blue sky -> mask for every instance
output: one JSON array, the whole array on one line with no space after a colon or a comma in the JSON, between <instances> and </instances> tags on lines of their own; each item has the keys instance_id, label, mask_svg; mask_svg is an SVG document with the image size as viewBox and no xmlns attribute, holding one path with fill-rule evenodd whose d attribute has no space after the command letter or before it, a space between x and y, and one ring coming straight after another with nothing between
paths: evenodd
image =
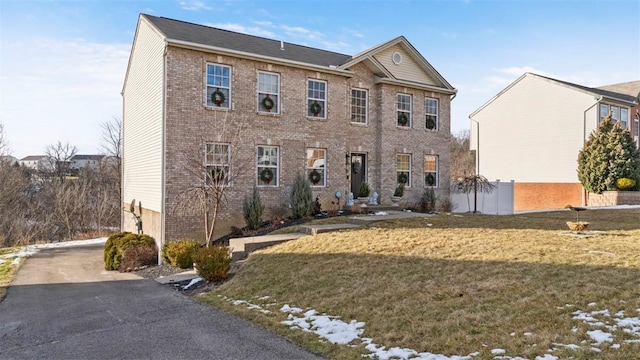
<instances>
[{"instance_id":1,"label":"blue sky","mask_svg":"<svg viewBox=\"0 0 640 360\"><path fill-rule=\"evenodd\" d=\"M99 152L100 124L122 114L120 93L139 12L252 34L348 54L354 54L402 35L459 91L452 104L452 131L457 132L469 128L468 115L521 75L528 71L588 86L598 86L640 79L640 0L600 1L353 1L126 0L1 0L0 5L0 117L13 155L17 157L43 153L47 145L66 140L85 154Z\"/></svg>"}]
</instances>

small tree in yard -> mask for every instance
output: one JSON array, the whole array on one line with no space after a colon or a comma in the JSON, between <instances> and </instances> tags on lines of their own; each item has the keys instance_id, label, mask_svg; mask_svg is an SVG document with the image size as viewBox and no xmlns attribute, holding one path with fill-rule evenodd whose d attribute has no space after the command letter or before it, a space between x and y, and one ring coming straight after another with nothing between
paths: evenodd
<instances>
[{"instance_id":1,"label":"small tree in yard","mask_svg":"<svg viewBox=\"0 0 640 360\"><path fill-rule=\"evenodd\" d=\"M471 209L469 197L469 193L474 193L474 204L473 213L477 213L477 192L483 192L490 193L497 187L490 182L487 178L481 175L470 175L461 179L458 184L457 190L463 193L467 194L467 197L469 209Z\"/></svg>"},{"instance_id":2,"label":"small tree in yard","mask_svg":"<svg viewBox=\"0 0 640 360\"><path fill-rule=\"evenodd\" d=\"M227 206L227 194L234 181L242 177L249 169L248 164L241 161L238 155L241 142L241 135L244 128L241 121L230 121L226 113L222 119L214 117L208 125L209 129L197 133L204 133L217 134L215 141L201 137L193 142L194 146L182 154L182 160L185 165L184 170L190 175L188 184L179 191L177 208L187 213L194 213L203 216L204 230L207 248L211 244L215 231L219 214L223 208Z\"/></svg>"},{"instance_id":3,"label":"small tree in yard","mask_svg":"<svg viewBox=\"0 0 640 360\"><path fill-rule=\"evenodd\" d=\"M297 219L300 218L313 215L314 211L314 205L313 196L309 182L306 177L302 176L301 174L297 174L294 182L290 200L291 200L293 218Z\"/></svg>"},{"instance_id":4,"label":"small tree in yard","mask_svg":"<svg viewBox=\"0 0 640 360\"><path fill-rule=\"evenodd\" d=\"M264 205L262 205L261 201L257 187L254 186L253 190L252 195L245 197L243 204L243 216L248 228L252 230L258 229L262 223L262 218L264 211Z\"/></svg>"},{"instance_id":5,"label":"small tree in yard","mask_svg":"<svg viewBox=\"0 0 640 360\"><path fill-rule=\"evenodd\" d=\"M610 113L591 134L578 155L578 179L588 192L600 194L604 191L616 189L616 181L623 178L633 179L637 183L640 178L640 153L629 131L621 127L619 123L614 123Z\"/></svg>"}]
</instances>

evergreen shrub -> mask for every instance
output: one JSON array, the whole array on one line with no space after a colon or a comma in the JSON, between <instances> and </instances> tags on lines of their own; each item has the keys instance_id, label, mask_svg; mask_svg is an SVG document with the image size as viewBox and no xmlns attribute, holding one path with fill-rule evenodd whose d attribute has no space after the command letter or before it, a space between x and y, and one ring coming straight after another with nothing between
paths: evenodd
<instances>
[{"instance_id":1,"label":"evergreen shrub","mask_svg":"<svg viewBox=\"0 0 640 360\"><path fill-rule=\"evenodd\" d=\"M254 186L251 196L246 196L243 203L243 216L246 224L249 229L254 230L260 228L262 224L263 220L263 215L265 207L262 205L259 193L257 187Z\"/></svg>"},{"instance_id":2,"label":"evergreen shrub","mask_svg":"<svg viewBox=\"0 0 640 360\"><path fill-rule=\"evenodd\" d=\"M155 245L155 242L153 238L144 234L140 235L127 232L118 232L120 233L113 234L108 238L104 248L104 254L105 270L118 270L122 262L124 253L126 249L132 246L149 245Z\"/></svg>"},{"instance_id":3,"label":"evergreen shrub","mask_svg":"<svg viewBox=\"0 0 640 360\"><path fill-rule=\"evenodd\" d=\"M194 256L194 262L196 265L196 271L202 278L208 281L219 281L227 278L230 268L232 259L230 249L224 246L212 246L208 247L200 248Z\"/></svg>"},{"instance_id":4,"label":"evergreen shrub","mask_svg":"<svg viewBox=\"0 0 640 360\"><path fill-rule=\"evenodd\" d=\"M313 215L314 211L314 202L310 184L308 180L303 176L299 174L295 178L294 182L290 200L291 200L292 212L293 218L296 219Z\"/></svg>"},{"instance_id":5,"label":"evergreen shrub","mask_svg":"<svg viewBox=\"0 0 640 360\"><path fill-rule=\"evenodd\" d=\"M200 244L197 240L191 239L180 239L180 240L168 242L163 246L162 253L163 260L172 266L184 269L192 267L194 261L193 259L195 254L200 248Z\"/></svg>"}]
</instances>

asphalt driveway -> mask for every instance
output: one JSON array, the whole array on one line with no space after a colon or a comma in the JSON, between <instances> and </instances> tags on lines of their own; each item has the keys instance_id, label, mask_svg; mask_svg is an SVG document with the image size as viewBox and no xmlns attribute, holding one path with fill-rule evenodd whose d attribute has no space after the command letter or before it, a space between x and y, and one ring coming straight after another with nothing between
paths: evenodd
<instances>
[{"instance_id":1,"label":"asphalt driveway","mask_svg":"<svg viewBox=\"0 0 640 360\"><path fill-rule=\"evenodd\" d=\"M269 332L238 318L197 302L167 287L131 274L103 271L102 244L42 250L27 260L8 290L7 296L0 304L0 359L279 359L321 359L307 351Z\"/></svg>"}]
</instances>

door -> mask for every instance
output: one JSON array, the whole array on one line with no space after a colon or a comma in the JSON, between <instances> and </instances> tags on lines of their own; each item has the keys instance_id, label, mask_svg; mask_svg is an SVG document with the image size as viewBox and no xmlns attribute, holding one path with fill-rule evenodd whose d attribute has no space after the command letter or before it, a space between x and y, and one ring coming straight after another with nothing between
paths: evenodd
<instances>
[{"instance_id":1,"label":"door","mask_svg":"<svg viewBox=\"0 0 640 360\"><path fill-rule=\"evenodd\" d=\"M351 156L351 172L350 176L351 180L351 191L354 195L354 199L358 197L359 189L361 184L367 181L366 172L367 167L366 160L366 154L352 153Z\"/></svg>"}]
</instances>

